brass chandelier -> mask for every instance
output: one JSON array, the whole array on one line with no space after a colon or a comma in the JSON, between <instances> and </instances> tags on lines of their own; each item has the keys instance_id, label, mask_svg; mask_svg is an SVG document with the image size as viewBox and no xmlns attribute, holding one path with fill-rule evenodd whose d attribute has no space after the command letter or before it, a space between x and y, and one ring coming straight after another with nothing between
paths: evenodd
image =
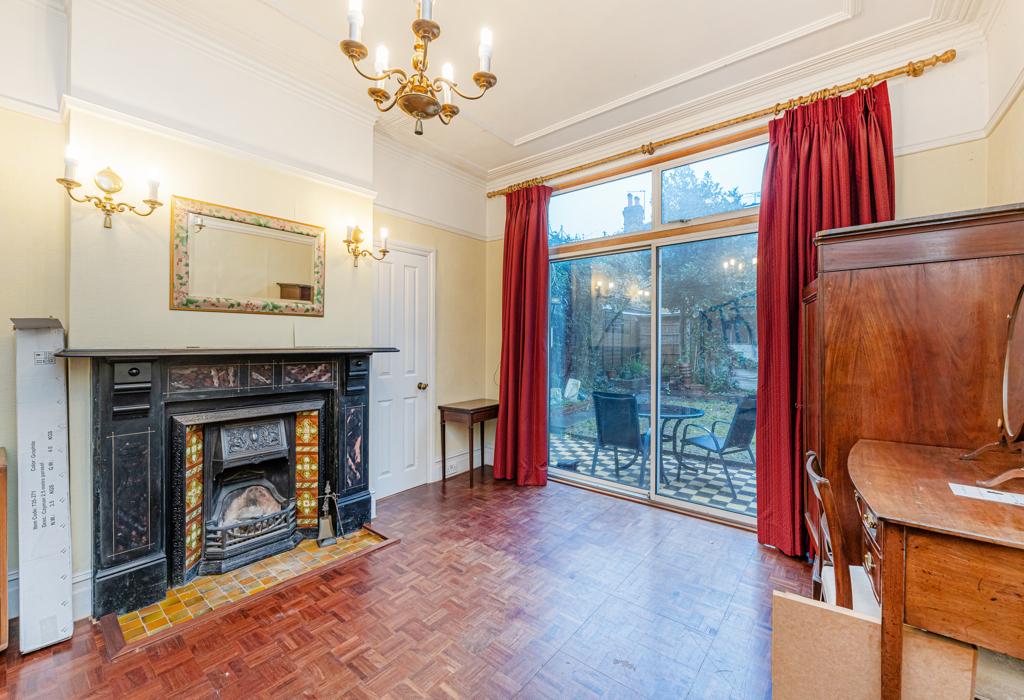
<instances>
[{"instance_id":1,"label":"brass chandelier","mask_svg":"<svg viewBox=\"0 0 1024 700\"><path fill-rule=\"evenodd\" d=\"M443 65L441 77L432 79L427 76L429 44L440 36L440 26L432 17L434 0L417 0L417 17L411 26L415 39L411 75L399 68L390 68L387 47L379 46L375 55L374 76L361 71L357 63L368 56L368 48L360 41L364 19L362 11L363 0L349 0L348 16L349 37L340 42L341 51L350 59L357 73L375 84L367 90L380 112L387 112L397 104L405 113L416 119L415 132L418 136L423 134L423 120L436 117L447 126L460 111L453 101L453 94L467 100L478 100L497 83L497 78L491 71L493 37L489 29L481 29L479 49L479 70L472 75L473 82L482 90L477 96L463 94L454 80L454 70L450 64ZM385 86L392 77L397 81L397 88L393 96Z\"/></svg>"}]
</instances>

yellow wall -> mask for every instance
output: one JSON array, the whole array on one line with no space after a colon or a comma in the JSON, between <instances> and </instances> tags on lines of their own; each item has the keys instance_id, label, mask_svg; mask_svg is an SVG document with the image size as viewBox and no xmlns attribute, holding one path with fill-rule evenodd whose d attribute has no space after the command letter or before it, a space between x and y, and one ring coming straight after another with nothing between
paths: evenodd
<instances>
[{"instance_id":1,"label":"yellow wall","mask_svg":"<svg viewBox=\"0 0 1024 700\"><path fill-rule=\"evenodd\" d=\"M8 484L8 542L10 567L17 569L17 456L15 400L14 334L7 319L13 317L57 317L67 326L66 303L66 196L53 179L60 175L64 142L64 127L61 123L0 109L0 277L3 291L0 295L0 445L7 448L9 461Z\"/></svg>"},{"instance_id":2,"label":"yellow wall","mask_svg":"<svg viewBox=\"0 0 1024 700\"><path fill-rule=\"evenodd\" d=\"M374 215L375 227L386 226L390 232L390 239L397 243L406 243L436 251L436 349L435 398L439 404L497 396L496 388L492 389L483 382L485 371L485 313L489 298L480 291L484 289L487 272L485 253L487 244L480 240L402 218L376 209ZM449 459L466 451L467 442L462 430L449 430L447 436L447 455ZM430 406L430 418L439 434L436 406ZM440 460L440 444L438 436L435 440L435 463Z\"/></svg>"},{"instance_id":3,"label":"yellow wall","mask_svg":"<svg viewBox=\"0 0 1024 700\"><path fill-rule=\"evenodd\" d=\"M87 206L75 206L70 213L69 344L73 347L277 347L369 344L371 337L373 266L354 267L343 245L349 218L368 230L373 221L371 197L178 139L78 110L70 115L69 138L81 154L80 181L109 163L126 180L124 199L137 202L143 195L148 170L158 168L161 176L161 196L168 204L173 194L317 225L327 228L325 311L324 318L175 311L168 309L170 256L170 206L165 206L148 218L125 214L115 216L112 229L103 228L101 215Z\"/></svg>"},{"instance_id":4,"label":"yellow wall","mask_svg":"<svg viewBox=\"0 0 1024 700\"><path fill-rule=\"evenodd\" d=\"M1024 202L1024 98L1019 94L1014 103L988 138L989 151L988 174L988 204L993 205Z\"/></svg>"},{"instance_id":5,"label":"yellow wall","mask_svg":"<svg viewBox=\"0 0 1024 700\"><path fill-rule=\"evenodd\" d=\"M896 157L895 162L896 188L896 218L905 218L985 207L988 203L988 164L987 157L990 150L988 140L983 139Z\"/></svg>"}]
</instances>

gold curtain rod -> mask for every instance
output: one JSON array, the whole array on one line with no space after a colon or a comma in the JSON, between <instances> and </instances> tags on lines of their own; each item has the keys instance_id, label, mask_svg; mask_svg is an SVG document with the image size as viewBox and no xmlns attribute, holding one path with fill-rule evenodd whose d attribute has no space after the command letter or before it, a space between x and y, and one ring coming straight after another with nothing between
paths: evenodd
<instances>
[{"instance_id":1,"label":"gold curtain rod","mask_svg":"<svg viewBox=\"0 0 1024 700\"><path fill-rule=\"evenodd\" d=\"M856 79L846 83L819 90L746 114L682 133L659 141L649 142L638 147L547 175L527 180L487 193L488 198L507 194L524 188L531 187L620 160L640 155L653 155L656 150L665 146L757 119L778 114L784 111L822 99L833 97L842 93L870 87L882 81L901 76L918 77L927 69L942 63L948 63L956 59L956 49L949 49L941 54L937 54L923 60L911 61L902 66Z\"/></svg>"}]
</instances>

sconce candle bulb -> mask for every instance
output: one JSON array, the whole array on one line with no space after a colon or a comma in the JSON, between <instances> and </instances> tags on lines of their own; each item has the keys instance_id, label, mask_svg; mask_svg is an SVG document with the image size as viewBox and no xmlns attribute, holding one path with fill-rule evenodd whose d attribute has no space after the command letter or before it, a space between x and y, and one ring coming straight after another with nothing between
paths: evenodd
<instances>
[{"instance_id":1,"label":"sconce candle bulb","mask_svg":"<svg viewBox=\"0 0 1024 700\"><path fill-rule=\"evenodd\" d=\"M354 260L354 266L358 268L358 262L361 257L369 257L375 260L383 260L389 252L386 241L388 233L386 228L381 229L382 246L377 254L372 251L372 240L368 247L366 244L366 236L360 227L350 222L348 226L348 238L344 241L348 253L352 255Z\"/></svg>"},{"instance_id":2,"label":"sconce candle bulb","mask_svg":"<svg viewBox=\"0 0 1024 700\"><path fill-rule=\"evenodd\" d=\"M78 159L77 152L73 145L68 144L65 151L64 164L65 164L64 179L70 181L75 181Z\"/></svg>"},{"instance_id":3,"label":"sconce candle bulb","mask_svg":"<svg viewBox=\"0 0 1024 700\"><path fill-rule=\"evenodd\" d=\"M128 212L147 217L163 204L157 199L159 182L152 178L149 183L149 197L142 202L148 207L144 210L125 202L115 202L112 196L123 189L124 184L122 178L108 166L94 175L94 183L103 192L102 196L92 195L76 196L74 190L82 186L74 179L77 162L70 146L65 156L65 166L64 177L55 179L66 191L68 195L73 201L92 204L104 214L104 228L112 228L112 214Z\"/></svg>"},{"instance_id":4,"label":"sconce candle bulb","mask_svg":"<svg viewBox=\"0 0 1024 700\"><path fill-rule=\"evenodd\" d=\"M361 41L361 33L364 22L363 8L363 4L362 0L349 0L347 19L349 26L349 40L358 42Z\"/></svg>"}]
</instances>

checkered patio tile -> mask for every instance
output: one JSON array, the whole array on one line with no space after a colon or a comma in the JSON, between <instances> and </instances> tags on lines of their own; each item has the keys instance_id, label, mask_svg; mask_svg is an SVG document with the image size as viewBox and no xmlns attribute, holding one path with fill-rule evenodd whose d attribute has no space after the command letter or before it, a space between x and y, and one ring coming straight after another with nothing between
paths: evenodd
<instances>
[{"instance_id":1,"label":"checkered patio tile","mask_svg":"<svg viewBox=\"0 0 1024 700\"><path fill-rule=\"evenodd\" d=\"M677 465L674 455L667 448L663 458L663 471L669 482L659 481L658 494L668 497L749 516L756 517L756 490L755 471L752 463L727 460L730 475L737 492L735 498L729 488L721 463L713 458L705 474L703 470L704 456L688 453L682 456L684 460L679 479L676 478ZM590 475L595 441L569 435L549 435L550 466L557 467L559 462L578 462L577 473ZM639 460L628 469L620 469L620 476L616 478L612 450L605 450L600 453L594 474L598 478L626 485L647 487L646 479L640 484ZM628 464L631 455L626 451L620 451L620 465Z\"/></svg>"}]
</instances>

